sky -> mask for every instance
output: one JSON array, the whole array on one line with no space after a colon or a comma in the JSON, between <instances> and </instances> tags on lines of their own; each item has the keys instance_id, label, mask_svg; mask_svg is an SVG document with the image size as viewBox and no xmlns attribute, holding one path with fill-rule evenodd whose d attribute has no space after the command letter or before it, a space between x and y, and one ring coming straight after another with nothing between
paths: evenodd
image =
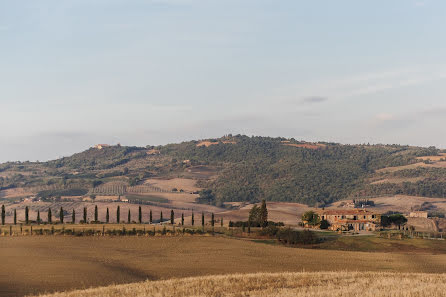
<instances>
[{"instance_id":1,"label":"sky","mask_svg":"<svg viewBox=\"0 0 446 297\"><path fill-rule=\"evenodd\" d=\"M393 143L446 148L446 104L446 1L440 0L337 0L100 0L0 0L0 162L54 159L84 150L98 143L146 146L237 134L292 137L299 140L347 143Z\"/></svg>"}]
</instances>

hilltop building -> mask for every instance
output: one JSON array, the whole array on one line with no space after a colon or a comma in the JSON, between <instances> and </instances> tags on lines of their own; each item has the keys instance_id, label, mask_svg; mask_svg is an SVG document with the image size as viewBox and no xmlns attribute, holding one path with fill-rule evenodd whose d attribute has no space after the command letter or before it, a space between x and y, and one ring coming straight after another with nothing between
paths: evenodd
<instances>
[{"instance_id":1,"label":"hilltop building","mask_svg":"<svg viewBox=\"0 0 446 297\"><path fill-rule=\"evenodd\" d=\"M328 210L323 210L318 213L321 220L326 220L330 225L329 229L336 231L375 231L379 225L381 217L380 214L375 213L364 209L332 209Z\"/></svg>"},{"instance_id":2,"label":"hilltop building","mask_svg":"<svg viewBox=\"0 0 446 297\"><path fill-rule=\"evenodd\" d=\"M411 213L410 211L409 217L412 218L428 218L428 212L424 211L412 211Z\"/></svg>"},{"instance_id":3,"label":"hilltop building","mask_svg":"<svg viewBox=\"0 0 446 297\"><path fill-rule=\"evenodd\" d=\"M95 149L102 150L103 148L110 147L110 145L106 144L98 144L94 146Z\"/></svg>"}]
</instances>

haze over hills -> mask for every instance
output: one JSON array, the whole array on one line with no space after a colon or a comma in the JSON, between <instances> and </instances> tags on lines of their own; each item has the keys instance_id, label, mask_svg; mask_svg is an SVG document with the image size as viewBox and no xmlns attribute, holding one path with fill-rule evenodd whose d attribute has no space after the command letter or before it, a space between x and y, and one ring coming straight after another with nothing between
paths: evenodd
<instances>
[{"instance_id":1,"label":"haze over hills","mask_svg":"<svg viewBox=\"0 0 446 297\"><path fill-rule=\"evenodd\" d=\"M221 138L186 142L155 147L96 146L78 154L47 162L8 162L0 165L0 190L22 189L24 193L42 194L42 190L47 190L45 194L51 196L85 195L94 189L105 185L134 186L143 185L148 178L163 179L181 178L196 181L196 191L201 189L199 202L221 206L226 202L234 202L241 201L252 202L261 200L304 203L310 205L325 205L347 198L399 194L414 195L430 197L444 197L446 185L446 155L440 150L433 147L426 148L395 145L344 145L333 143L308 143L291 139L280 138L237 136L228 135Z\"/></svg>"}]
</instances>

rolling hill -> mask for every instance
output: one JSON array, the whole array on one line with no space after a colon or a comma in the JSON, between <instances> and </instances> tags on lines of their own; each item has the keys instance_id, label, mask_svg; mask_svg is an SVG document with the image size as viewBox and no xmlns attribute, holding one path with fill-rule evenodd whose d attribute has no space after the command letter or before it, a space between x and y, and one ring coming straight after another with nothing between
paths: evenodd
<instances>
[{"instance_id":1,"label":"rolling hill","mask_svg":"<svg viewBox=\"0 0 446 297\"><path fill-rule=\"evenodd\" d=\"M43 196L47 199L55 199L65 196L89 195L104 190L106 195L118 195L132 187L135 191L149 185L155 190L160 186L164 192L184 192L197 194L200 190L199 202L219 206L227 205L231 202L253 202L265 199L269 201L292 202L322 206L348 198L393 195L407 195L440 198L446 195L446 153L433 147L426 148L397 145L344 145L333 143L309 143L293 139L229 135L221 138L186 142L161 146L134 147L116 146L93 148L71 156L47 162L13 162L0 164L0 198L14 200L34 195ZM175 179L179 184L166 182Z\"/></svg>"}]
</instances>

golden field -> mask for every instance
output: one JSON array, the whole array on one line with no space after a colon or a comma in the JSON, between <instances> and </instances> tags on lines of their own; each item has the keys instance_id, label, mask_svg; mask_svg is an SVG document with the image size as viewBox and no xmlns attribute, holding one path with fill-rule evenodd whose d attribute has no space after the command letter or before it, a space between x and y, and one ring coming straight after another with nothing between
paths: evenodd
<instances>
[{"instance_id":1,"label":"golden field","mask_svg":"<svg viewBox=\"0 0 446 297\"><path fill-rule=\"evenodd\" d=\"M332 297L351 296L372 297L391 296L395 297L402 296L418 296L437 297L446 296L446 275L394 273L370 272L316 272L310 273L301 272L297 273L274 273L240 274L198 277L157 281L149 281L138 283L105 287L47 295L44 297L123 297L127 296L138 297L161 296L201 296L205 297L216 296L255 296L259 297L280 296L309 296L321 296Z\"/></svg>"},{"instance_id":2,"label":"golden field","mask_svg":"<svg viewBox=\"0 0 446 297\"><path fill-rule=\"evenodd\" d=\"M267 273L341 271L362 271L418 273L446 273L446 254L362 252L316 249L304 249L258 243L251 241L208 236L144 237L132 236L106 237L42 236L0 237L0 296L20 296L43 293L145 281L223 274L248 273L263 272Z\"/></svg>"}]
</instances>

